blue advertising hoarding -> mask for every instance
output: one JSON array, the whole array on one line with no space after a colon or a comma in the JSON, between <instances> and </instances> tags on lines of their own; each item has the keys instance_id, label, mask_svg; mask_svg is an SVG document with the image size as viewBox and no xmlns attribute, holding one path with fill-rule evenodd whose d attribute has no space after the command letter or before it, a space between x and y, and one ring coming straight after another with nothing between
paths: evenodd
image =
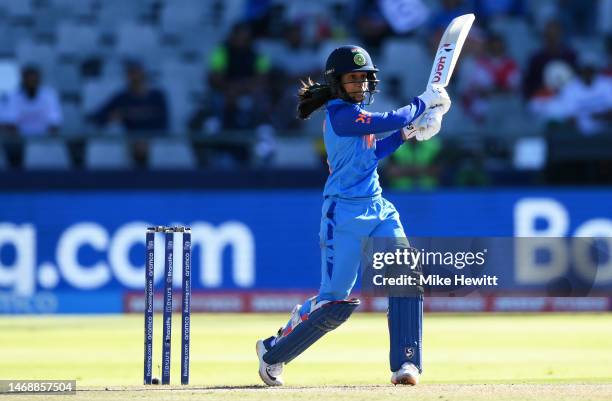
<instances>
[{"instance_id":1,"label":"blue advertising hoarding","mask_svg":"<svg viewBox=\"0 0 612 401\"><path fill-rule=\"evenodd\" d=\"M322 198L318 191L285 191L230 191L42 192L4 193L0 197L0 313L47 312L74 313L110 313L122 311L123 294L127 291L142 291L144 284L144 252L145 226L153 224L181 224L192 226L193 260L193 290L253 291L287 289L306 291L316 290L320 279L320 261L318 231ZM612 236L612 191L600 189L445 191L414 193L391 193L387 195L399 211L408 236L554 236ZM156 283L160 283L163 254L162 240L158 237ZM180 276L177 272L174 285L179 286Z\"/></svg>"}]
</instances>

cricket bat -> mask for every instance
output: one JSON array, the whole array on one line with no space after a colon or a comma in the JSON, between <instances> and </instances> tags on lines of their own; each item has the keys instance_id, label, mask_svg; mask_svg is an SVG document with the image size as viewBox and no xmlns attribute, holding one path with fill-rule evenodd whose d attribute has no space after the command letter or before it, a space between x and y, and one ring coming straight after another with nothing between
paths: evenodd
<instances>
[{"instance_id":1,"label":"cricket bat","mask_svg":"<svg viewBox=\"0 0 612 401\"><path fill-rule=\"evenodd\" d=\"M461 51L470 29L475 19L475 15L470 13L454 18L446 29L439 43L430 74L427 85L432 86L446 87L448 85ZM407 136L410 138L416 134L416 129Z\"/></svg>"}]
</instances>

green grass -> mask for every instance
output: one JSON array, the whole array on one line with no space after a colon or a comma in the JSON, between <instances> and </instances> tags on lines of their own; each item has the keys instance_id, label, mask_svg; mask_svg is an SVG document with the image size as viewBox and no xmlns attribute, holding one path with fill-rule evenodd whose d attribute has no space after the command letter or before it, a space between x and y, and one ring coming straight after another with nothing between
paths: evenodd
<instances>
[{"instance_id":1,"label":"green grass","mask_svg":"<svg viewBox=\"0 0 612 401\"><path fill-rule=\"evenodd\" d=\"M377 399L394 398L402 395L402 391L419 391L422 399L427 399L429 390L433 399L456 399L467 390L466 399L476 399L479 393L503 401L504 395L519 391L514 398L537 397L539 401L546 400L546 389L555 389L553 398L612 399L612 386L582 386L582 384L612 384L612 314L454 315L426 315L424 333L424 373L421 386L412 390L389 387L388 342L385 316L381 314L357 314L346 324L317 343L285 369L285 382L293 388L267 390L248 386L260 386L254 349L255 340L271 334L286 321L286 315L197 314L192 316L191 384L187 389L171 391L160 388L141 391L143 362L143 317L139 315L20 317L0 317L0 376L4 379L76 379L80 389L98 390L105 388L126 391L120 396L108 391L79 392L83 399L151 399L153 392L165 394L167 399L184 399L193 393L218 399L266 399L274 393L285 399L309 399L334 394L333 399L356 398L363 394L370 394ZM174 328L172 383L179 382L180 315L175 315ZM154 371L159 377L161 319L156 315L154 354ZM567 384L563 386L533 386L538 384ZM599 391L608 396L599 398Z\"/></svg>"}]
</instances>

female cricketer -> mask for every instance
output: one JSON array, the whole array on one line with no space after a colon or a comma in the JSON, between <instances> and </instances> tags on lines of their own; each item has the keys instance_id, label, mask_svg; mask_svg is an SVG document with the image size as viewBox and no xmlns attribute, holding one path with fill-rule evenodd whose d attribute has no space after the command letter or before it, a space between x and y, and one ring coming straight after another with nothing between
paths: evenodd
<instances>
[{"instance_id":1,"label":"female cricketer","mask_svg":"<svg viewBox=\"0 0 612 401\"><path fill-rule=\"evenodd\" d=\"M320 229L322 279L318 294L293 309L288 323L273 336L257 341L256 348L259 359L259 376L269 386L283 385L282 373L283 365L295 358L325 334L343 324L359 304L359 300L348 298L358 276L361 254L361 239L368 237L404 238L405 234L398 213L393 205L382 197L377 170L378 161L392 153L406 140L414 136L418 140L427 140L439 131L443 114L448 111L451 102L444 88L429 88L409 104L396 110L383 113L369 113L363 108L370 104L376 91L378 70L365 50L357 46L350 45L337 48L328 56L324 73L325 84L314 83L310 79L299 91L298 117L305 119L316 110L325 106L324 138L330 173L325 186ZM422 307L422 296L389 297L388 316L391 380L393 384L417 384L421 373ZM375 134L394 132L378 141Z\"/></svg>"}]
</instances>

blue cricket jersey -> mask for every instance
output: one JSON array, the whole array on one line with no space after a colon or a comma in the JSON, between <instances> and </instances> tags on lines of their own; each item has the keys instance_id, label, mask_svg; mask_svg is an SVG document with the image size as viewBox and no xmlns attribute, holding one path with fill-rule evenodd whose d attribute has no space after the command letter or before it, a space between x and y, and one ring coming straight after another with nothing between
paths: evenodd
<instances>
[{"instance_id":1,"label":"blue cricket jersey","mask_svg":"<svg viewBox=\"0 0 612 401\"><path fill-rule=\"evenodd\" d=\"M407 126L425 110L425 104L417 96L410 104L394 111L382 113L367 112L361 105L350 103L340 99L333 99L326 104L326 117L324 127L324 141L328 157L328 162L330 173L324 189L324 196L335 196L343 198L362 198L378 196L382 192L377 171L378 161L396 150L403 142L401 128ZM394 131L390 136L377 141L375 135L379 133Z\"/></svg>"}]
</instances>

